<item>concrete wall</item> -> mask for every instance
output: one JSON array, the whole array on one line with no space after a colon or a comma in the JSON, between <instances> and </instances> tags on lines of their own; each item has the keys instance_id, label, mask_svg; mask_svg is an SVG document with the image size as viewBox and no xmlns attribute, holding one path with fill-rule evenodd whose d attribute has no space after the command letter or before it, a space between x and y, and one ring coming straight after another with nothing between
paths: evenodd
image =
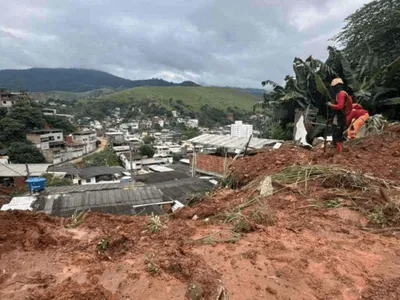
<instances>
[{"instance_id":1,"label":"concrete wall","mask_svg":"<svg viewBox=\"0 0 400 300\"><path fill-rule=\"evenodd\" d=\"M93 177L89 179L81 179L81 184L84 185L90 184L94 184L96 183L96 179L97 178Z\"/></svg>"}]
</instances>

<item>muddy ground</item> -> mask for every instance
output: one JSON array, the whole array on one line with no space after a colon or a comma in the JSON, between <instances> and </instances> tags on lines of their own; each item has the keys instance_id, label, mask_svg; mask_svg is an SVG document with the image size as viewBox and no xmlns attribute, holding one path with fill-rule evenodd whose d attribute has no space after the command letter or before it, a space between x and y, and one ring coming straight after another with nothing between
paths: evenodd
<instances>
[{"instance_id":1,"label":"muddy ground","mask_svg":"<svg viewBox=\"0 0 400 300\"><path fill-rule=\"evenodd\" d=\"M238 160L230 168L239 184L239 189L221 188L204 197L191 207L185 208L173 215L161 217L161 221L147 217L135 217L88 213L80 226L71 226L71 220L28 212L0 212L0 299L78 299L234 299L400 299L400 245L397 233L400 225L398 209L400 178L400 141L397 130L392 129L381 135L346 144L343 154L334 155L333 149L324 154L321 149L311 151L291 146ZM339 166L348 172L328 176L323 174L300 176L296 182L284 182L275 174L292 165L311 166ZM261 196L259 187L268 175L272 175L273 195Z\"/></svg>"}]
</instances>

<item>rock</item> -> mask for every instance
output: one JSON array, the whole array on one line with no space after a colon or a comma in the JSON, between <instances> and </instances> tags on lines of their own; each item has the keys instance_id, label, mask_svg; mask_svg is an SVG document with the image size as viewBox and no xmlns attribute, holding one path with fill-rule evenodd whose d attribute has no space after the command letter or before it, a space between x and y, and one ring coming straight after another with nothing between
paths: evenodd
<instances>
[{"instance_id":1,"label":"rock","mask_svg":"<svg viewBox=\"0 0 400 300\"><path fill-rule=\"evenodd\" d=\"M259 187L260 192L260 196L269 196L273 194L273 191L272 180L270 176L268 176L264 178L264 179L261 183Z\"/></svg>"}]
</instances>

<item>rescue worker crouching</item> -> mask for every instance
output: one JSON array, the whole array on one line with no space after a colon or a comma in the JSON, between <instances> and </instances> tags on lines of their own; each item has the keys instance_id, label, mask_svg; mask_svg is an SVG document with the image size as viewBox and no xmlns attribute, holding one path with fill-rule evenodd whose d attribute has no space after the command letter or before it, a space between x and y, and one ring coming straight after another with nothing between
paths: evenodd
<instances>
[{"instance_id":1,"label":"rescue worker crouching","mask_svg":"<svg viewBox=\"0 0 400 300\"><path fill-rule=\"evenodd\" d=\"M348 139L352 139L356 138L357 134L362 126L366 123L369 118L369 114L367 110L366 110L359 104L353 104L353 108L351 114L351 123L348 130L347 131L347 135Z\"/></svg>"}]
</instances>

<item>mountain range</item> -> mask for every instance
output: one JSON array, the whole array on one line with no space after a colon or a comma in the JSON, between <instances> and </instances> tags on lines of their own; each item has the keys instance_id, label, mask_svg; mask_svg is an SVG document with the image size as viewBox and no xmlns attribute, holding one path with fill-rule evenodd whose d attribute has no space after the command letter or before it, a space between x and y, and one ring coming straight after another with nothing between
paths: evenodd
<instances>
[{"instance_id":1,"label":"mountain range","mask_svg":"<svg viewBox=\"0 0 400 300\"><path fill-rule=\"evenodd\" d=\"M171 82L156 78L140 80L131 80L123 78L101 71L87 69L65 68L30 68L32 69L16 70L9 69L7 70L0 70L0 88L16 91L22 90L30 92L54 92L52 91L77 93L88 92L98 90L102 92L110 90L120 90L144 86L155 87L170 87L175 86L198 87L201 86L191 81L184 81L180 83ZM245 91L256 96L260 96L264 93L264 89L244 88Z\"/></svg>"},{"instance_id":2,"label":"mountain range","mask_svg":"<svg viewBox=\"0 0 400 300\"><path fill-rule=\"evenodd\" d=\"M11 90L25 90L29 92L42 92L55 91L78 92L84 92L103 88L120 89L124 89L143 86L200 86L195 83L190 81L185 81L181 83L175 83L156 78L141 80L129 80L101 71L86 69L54 68L33 68L22 70L0 70L0 87Z\"/></svg>"}]
</instances>

